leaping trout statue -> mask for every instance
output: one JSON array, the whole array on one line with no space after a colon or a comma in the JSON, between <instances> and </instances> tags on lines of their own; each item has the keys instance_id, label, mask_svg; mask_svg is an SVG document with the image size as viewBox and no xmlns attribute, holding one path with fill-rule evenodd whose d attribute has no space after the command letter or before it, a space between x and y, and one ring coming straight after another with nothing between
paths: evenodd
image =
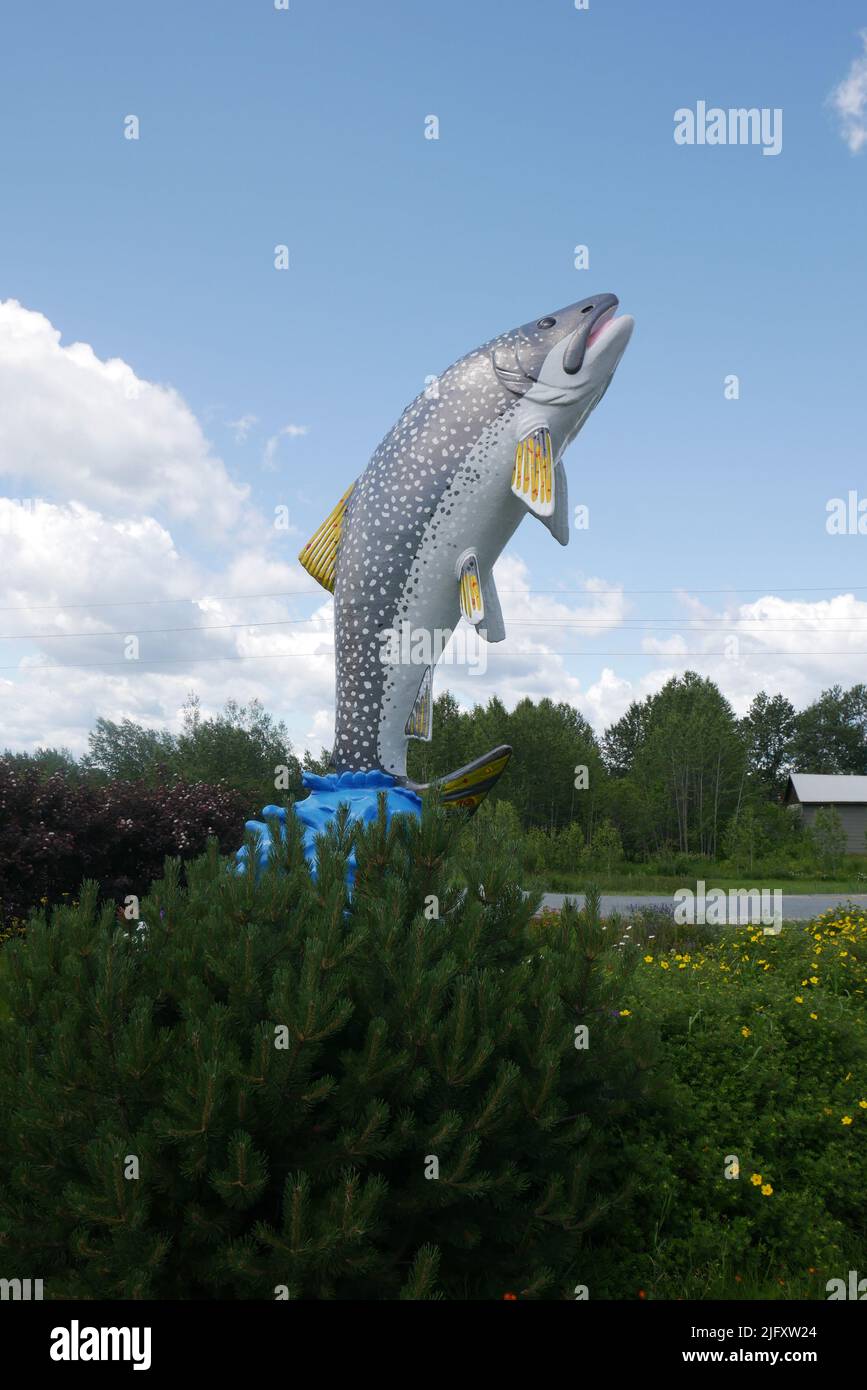
<instances>
[{"instance_id":1,"label":"leaping trout statue","mask_svg":"<svg viewBox=\"0 0 867 1390\"><path fill-rule=\"evenodd\" d=\"M602 293L541 317L489 341L452 365L409 405L299 556L302 566L334 596L336 671L336 722L331 775L303 778L312 795L293 808L306 827L311 864L313 838L343 801L363 820L375 816L377 793L386 789L390 811L418 811L423 786L407 781L407 740L432 738L433 665L386 659L387 637L399 632L438 634L440 648L464 617L487 642L501 642L507 634L492 572L496 561L525 515L535 516L561 545L568 544L570 528L564 453L607 390L632 333L633 319L617 315L618 297ZM506 767L511 750L503 745L435 783L442 801L472 809L479 804ZM259 834L260 860L266 859L270 833L260 821L247 823ZM285 819L282 809L267 806L263 814Z\"/></svg>"}]
</instances>

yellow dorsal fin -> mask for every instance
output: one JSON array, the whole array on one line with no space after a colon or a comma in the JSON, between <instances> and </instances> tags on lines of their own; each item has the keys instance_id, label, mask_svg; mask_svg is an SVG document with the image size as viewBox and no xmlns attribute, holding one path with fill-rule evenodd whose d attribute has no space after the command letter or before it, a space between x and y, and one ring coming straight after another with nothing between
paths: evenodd
<instances>
[{"instance_id":1,"label":"yellow dorsal fin","mask_svg":"<svg viewBox=\"0 0 867 1390\"><path fill-rule=\"evenodd\" d=\"M347 502L355 485L353 482L333 510L318 528L299 554L299 561L311 576L327 590L333 593L337 550L342 531Z\"/></svg>"}]
</instances>

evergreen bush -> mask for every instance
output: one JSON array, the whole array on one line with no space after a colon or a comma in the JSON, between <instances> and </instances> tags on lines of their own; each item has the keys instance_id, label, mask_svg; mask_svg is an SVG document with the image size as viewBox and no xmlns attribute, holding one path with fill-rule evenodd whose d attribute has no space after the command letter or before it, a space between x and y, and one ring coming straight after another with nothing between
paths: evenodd
<instances>
[{"instance_id":1,"label":"evergreen bush","mask_svg":"<svg viewBox=\"0 0 867 1390\"><path fill-rule=\"evenodd\" d=\"M214 841L181 882L179 861L167 860L163 879L141 890L141 919L124 925L89 883L77 904L32 919L25 939L4 946L0 963L0 1257L4 1274L44 1278L46 1298L402 1299L572 1298L575 1283L592 1284L593 1234L615 1225L636 1181L622 1146L656 1115L662 1096L654 1065L655 1029L621 1010L639 959L594 912L567 912L541 930L520 888L514 858L496 841L475 845L431 806L420 822L396 816L387 827L383 808L378 823L353 829L343 818L319 842L318 877L310 879L293 817L262 878L230 875ZM359 871L351 903L345 888L345 857L355 836Z\"/></svg>"}]
</instances>

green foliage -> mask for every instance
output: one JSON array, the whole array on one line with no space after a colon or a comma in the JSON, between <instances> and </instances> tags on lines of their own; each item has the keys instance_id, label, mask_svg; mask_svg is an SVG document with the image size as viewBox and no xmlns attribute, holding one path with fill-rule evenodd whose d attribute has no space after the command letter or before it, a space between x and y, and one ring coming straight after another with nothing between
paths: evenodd
<instances>
[{"instance_id":1,"label":"green foliage","mask_svg":"<svg viewBox=\"0 0 867 1390\"><path fill-rule=\"evenodd\" d=\"M623 850L621 839L617 828L610 820L606 819L594 831L591 846L591 863L604 865L606 872L611 873L613 863L622 858Z\"/></svg>"},{"instance_id":2,"label":"green foliage","mask_svg":"<svg viewBox=\"0 0 867 1390\"><path fill-rule=\"evenodd\" d=\"M221 777L227 779L233 787L256 798L267 788L271 799L276 788L287 794L300 790L300 766L292 750L284 721L275 720L256 699L244 706L230 699L220 715L203 718L197 696L191 696L184 708L183 730L177 741L177 765L179 774L189 781L212 782ZM279 775L281 779L279 786L275 780Z\"/></svg>"},{"instance_id":3,"label":"green foliage","mask_svg":"<svg viewBox=\"0 0 867 1390\"><path fill-rule=\"evenodd\" d=\"M714 683L688 671L645 699L634 703L598 740L583 715L564 702L522 700L509 712L498 697L464 711L447 691L435 701L433 743L412 741L408 751L409 777L424 782L455 770L501 742L511 744L514 753L506 774L490 795L489 802L509 801L527 837L519 853L525 875L548 875L546 887L555 888L554 875L581 877L588 868L622 886L645 871L665 891L664 879L697 868L699 876L752 873L804 880L824 873L815 844L778 805L789 770L867 773L867 686L832 687L799 714L783 695L759 692L740 721ZM77 764L65 749L8 755L43 778L60 771L69 781L122 779L153 786L175 779L227 784L248 798L251 815L265 803L301 795L301 771L328 772L330 751L306 752L299 763L283 725L254 700L246 706L230 700L220 714L203 716L196 696L188 697L180 734L100 718L90 736L90 753ZM842 879L854 888L857 864Z\"/></svg>"},{"instance_id":4,"label":"green foliage","mask_svg":"<svg viewBox=\"0 0 867 1390\"><path fill-rule=\"evenodd\" d=\"M32 753L13 752L7 748L0 757L7 766L23 774L33 774L41 780L47 780L56 774L61 774L68 780L77 783L84 779L85 773L69 750L65 749L39 747Z\"/></svg>"},{"instance_id":5,"label":"green foliage","mask_svg":"<svg viewBox=\"0 0 867 1390\"><path fill-rule=\"evenodd\" d=\"M754 697L741 727L746 741L749 771L768 794L781 794L788 773L792 770L793 739L798 723L796 712L790 701L780 694L770 697L763 691Z\"/></svg>"},{"instance_id":6,"label":"green foliage","mask_svg":"<svg viewBox=\"0 0 867 1390\"><path fill-rule=\"evenodd\" d=\"M636 980L637 955L591 910L540 929L516 879L509 839L514 813L491 812L492 833L475 839L430 806L420 823L398 816L388 826L353 827L342 817L320 842L317 882L311 882L294 819L261 881L227 874L215 848L188 868L185 889L175 860L143 900L141 922L122 925L87 886L78 905L31 922L25 942L5 945L0 980L0 1238L6 1266L38 1271L53 1298L272 1298L381 1299L566 1297L585 1272L589 1236L630 1203L635 1174L620 1159L624 1144L661 1123L652 1020L625 1023L619 1005ZM346 853L354 838L359 866L351 904L345 889ZM575 1045L581 1026L589 1028L589 1047Z\"/></svg>"},{"instance_id":7,"label":"green foliage","mask_svg":"<svg viewBox=\"0 0 867 1390\"><path fill-rule=\"evenodd\" d=\"M274 800L275 789L289 795L300 791L300 765L292 750L284 722L275 720L256 699L243 706L230 699L220 714L203 718L198 697L191 694L183 709L183 731L177 736L161 730L148 729L126 718L118 723L100 717L89 737L89 751L80 766L103 780L142 781L150 785L175 778L191 783L201 782L213 785L223 782L251 798L251 808ZM284 769L278 788L276 780L280 769ZM309 759L307 765L315 769L315 760Z\"/></svg>"},{"instance_id":8,"label":"green foliage","mask_svg":"<svg viewBox=\"0 0 867 1390\"><path fill-rule=\"evenodd\" d=\"M715 856L722 827L737 805L746 774L746 746L733 711L714 683L688 671L682 678L671 678L659 692L650 696L638 707L633 706L606 734L603 745L610 770L628 776L640 792L648 813L646 853L673 841L681 851Z\"/></svg>"},{"instance_id":9,"label":"green foliage","mask_svg":"<svg viewBox=\"0 0 867 1390\"><path fill-rule=\"evenodd\" d=\"M648 1138L643 1160L655 1162L658 1179L650 1203L651 1239L642 1247L643 1219L623 1231L621 1253L630 1252L632 1281L655 1297L825 1297L824 1282L863 1262L867 1237L867 1043L864 1004L867 981L867 913L846 907L829 912L811 927L788 923L778 938L750 928L723 931L711 944L659 941L650 944L629 1007L658 1021L677 1088L676 1114L669 1129ZM738 1158L740 1177L726 1178L726 1158Z\"/></svg>"},{"instance_id":10,"label":"green foliage","mask_svg":"<svg viewBox=\"0 0 867 1390\"><path fill-rule=\"evenodd\" d=\"M858 683L847 691L837 685L824 692L819 698L798 715L791 753L794 764L799 770L813 773L862 775L867 773L867 686Z\"/></svg>"},{"instance_id":11,"label":"green foliage","mask_svg":"<svg viewBox=\"0 0 867 1390\"><path fill-rule=\"evenodd\" d=\"M598 743L589 724L577 710L564 702L521 700L510 713L496 696L488 704L463 713L450 693L435 700L432 744L410 743L408 759L409 776L420 782L453 771L478 756L480 751L504 742L514 749L507 774L491 795L495 799L505 797L512 802L525 828L537 826L551 831L577 820L587 836L604 798L605 772ZM575 789L575 768L587 767L590 784L586 790Z\"/></svg>"},{"instance_id":12,"label":"green foliage","mask_svg":"<svg viewBox=\"0 0 867 1390\"><path fill-rule=\"evenodd\" d=\"M745 870L752 873L755 861L759 831L758 819L753 807L747 806L740 815L732 818L723 839L723 846L725 854L734 864L738 871Z\"/></svg>"},{"instance_id":13,"label":"green foliage","mask_svg":"<svg viewBox=\"0 0 867 1390\"><path fill-rule=\"evenodd\" d=\"M176 759L177 740L167 732L145 728L126 717L119 723L100 717L88 737L89 752L82 760L82 767L105 781L143 781L152 784L168 774Z\"/></svg>"},{"instance_id":14,"label":"green foliage","mask_svg":"<svg viewBox=\"0 0 867 1390\"><path fill-rule=\"evenodd\" d=\"M142 921L122 926L88 886L79 904L31 921L26 941L6 944L0 962L0 1235L4 1267L40 1271L48 1297L403 1299L569 1298L579 1283L595 1298L825 1297L824 1282L862 1264L867 1241L867 1022L867 912L845 908L771 938L754 929L705 929L675 923L671 913L648 909L602 923L592 886L584 910L533 920L515 877L515 812L504 803L464 829L427 807L421 826L400 817L353 831L343 820L320 843L318 882L312 884L293 822L263 880L227 875L213 845L181 889L175 860L142 904ZM355 898L346 901L345 854L355 834L359 867Z\"/></svg>"},{"instance_id":15,"label":"green foliage","mask_svg":"<svg viewBox=\"0 0 867 1390\"><path fill-rule=\"evenodd\" d=\"M847 837L840 814L834 806L822 807L817 809L812 823L809 828L809 839L815 847L816 855L821 868L827 872L831 872L841 864L847 847Z\"/></svg>"}]
</instances>

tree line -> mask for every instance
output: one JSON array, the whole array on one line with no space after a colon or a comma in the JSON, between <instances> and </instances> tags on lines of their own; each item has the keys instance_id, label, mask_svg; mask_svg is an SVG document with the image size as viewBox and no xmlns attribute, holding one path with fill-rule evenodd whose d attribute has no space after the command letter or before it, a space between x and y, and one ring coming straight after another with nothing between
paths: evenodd
<instances>
[{"instance_id":1,"label":"tree line","mask_svg":"<svg viewBox=\"0 0 867 1390\"><path fill-rule=\"evenodd\" d=\"M635 702L598 738L586 719L569 703L524 699L509 712L497 698L464 712L448 692L435 702L433 743L411 745L410 774L427 778L454 769L497 742L510 743L515 751L507 772L492 795L511 801L525 830L536 828L553 833L577 822L589 844L602 823L616 827L628 858L648 858L669 850L714 858L729 850L743 824L764 824L770 837L787 835L789 820L779 806L789 772L867 774L867 686L832 687L799 713L783 694L758 693L741 719L714 682L689 671L668 681L659 691Z\"/></svg>"},{"instance_id":2,"label":"tree line","mask_svg":"<svg viewBox=\"0 0 867 1390\"><path fill-rule=\"evenodd\" d=\"M410 744L409 775L420 782L453 771L499 743L509 743L514 751L508 770L492 794L493 802L509 801L521 829L560 834L577 825L585 845L615 832L627 859L648 859L667 852L714 858L750 847L755 833L772 842L789 836L791 819L779 805L789 772L867 774L867 685L833 686L799 712L783 694L759 693L741 719L714 682L690 671L669 680L659 691L635 702L599 736L572 704L525 698L509 711L497 696L464 711L448 691L435 701L433 742ZM191 695L184 708L180 733L149 729L135 721L99 719L89 736L87 753L76 759L68 750L48 748L34 754L6 753L6 763L96 784L116 782L225 784L241 794L252 815L267 803L303 795L301 772L328 770L328 750L297 755L283 722L267 712L258 700L243 706L231 700L220 714L204 716L197 698Z\"/></svg>"}]
</instances>

